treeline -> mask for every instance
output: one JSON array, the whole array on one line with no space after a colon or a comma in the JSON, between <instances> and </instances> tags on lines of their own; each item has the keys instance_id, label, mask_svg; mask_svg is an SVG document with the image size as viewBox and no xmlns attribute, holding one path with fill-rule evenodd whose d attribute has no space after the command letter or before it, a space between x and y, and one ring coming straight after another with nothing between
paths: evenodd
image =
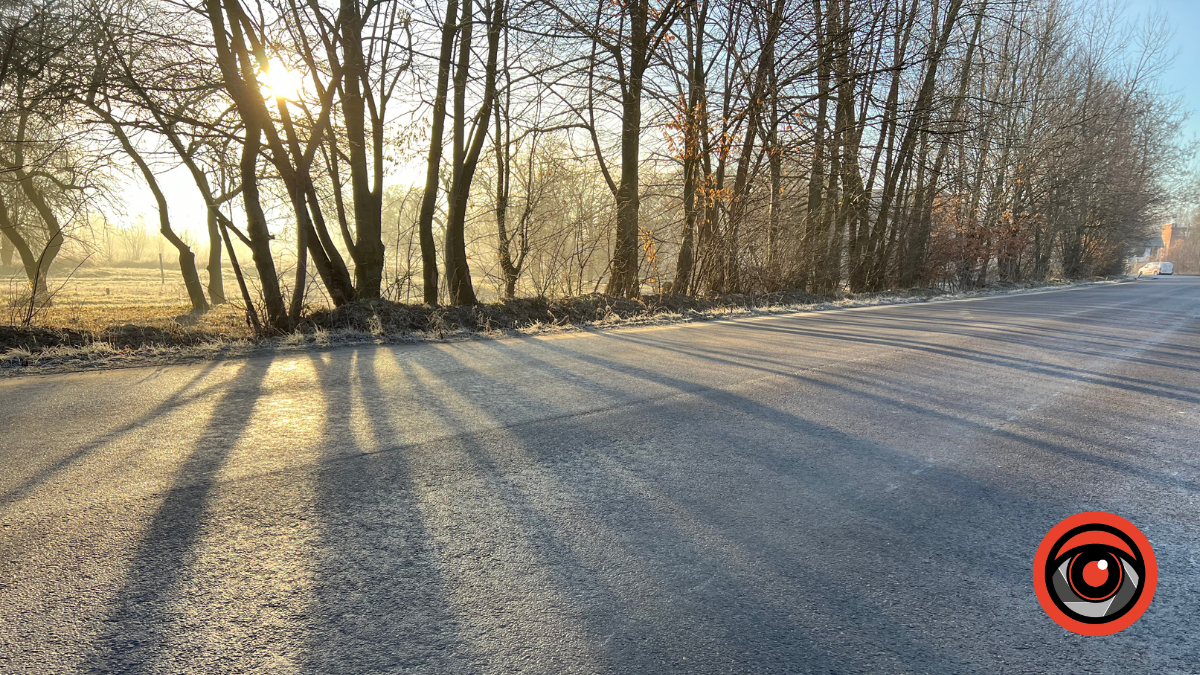
<instances>
[{"instance_id":1,"label":"treeline","mask_svg":"<svg viewBox=\"0 0 1200 675\"><path fill-rule=\"evenodd\" d=\"M1052 0L456 0L427 4L379 0L36 0L0 0L0 235L18 256L36 293L65 244L89 246L101 215L120 201L120 174L143 181L156 201L160 234L173 246L194 311L237 297L260 331L286 330L314 303L340 304L381 297L467 305L485 297L584 293L597 290L632 298L647 292L709 294L800 289L821 293L929 285L965 286L1119 272L1132 246L1156 223L1186 157L1175 141L1181 120L1177 102L1158 88L1166 35L1162 21L1129 29L1114 6ZM206 211L177 214L159 180L167 170L187 171ZM201 219L208 238L199 252L177 223ZM232 266L239 287L231 293L222 284L221 267Z\"/></svg>"}]
</instances>

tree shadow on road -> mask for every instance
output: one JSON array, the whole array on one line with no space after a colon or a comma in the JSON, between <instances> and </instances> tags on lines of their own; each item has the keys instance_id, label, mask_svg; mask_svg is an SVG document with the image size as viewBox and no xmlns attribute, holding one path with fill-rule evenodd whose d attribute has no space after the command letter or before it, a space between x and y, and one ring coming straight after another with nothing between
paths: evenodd
<instances>
[{"instance_id":1,"label":"tree shadow on road","mask_svg":"<svg viewBox=\"0 0 1200 675\"><path fill-rule=\"evenodd\" d=\"M463 419L463 402L430 410L450 432L453 439L429 448L396 448L395 454L431 451L436 447L463 454L492 493L486 513L463 517L484 517L508 523L511 538L525 543L485 574L507 575L533 557L541 575L549 575L556 597L578 599L569 610L584 620L584 639L613 672L668 672L789 669L803 662L805 670L869 669L884 644L883 660L907 668L961 671L959 660L884 618L876 599L866 596L841 574L782 556L761 555L772 546L737 536L738 523L714 522L713 503L663 512L663 502L649 500L633 481L622 480L614 473L640 473L644 459L624 453L633 438L676 437L683 430L666 420L665 428L636 432L644 414L678 405L679 401L656 401L637 406L625 421L613 410L472 432L469 425L494 416L498 403L492 398L469 409L472 420ZM687 391L724 410L711 418L748 412L777 432L784 424L791 440L816 439L825 444L838 432L764 407L740 396L693 385ZM523 390L480 384L481 373L474 372L471 384L501 396L524 399ZM746 441L723 437L718 445L729 443L730 461L740 471L744 462L735 448ZM555 367L521 353L521 363L548 372ZM670 477L702 490L703 486L690 483L686 466ZM501 355L508 345L492 342L487 348ZM830 634L839 632L847 642L829 641ZM818 489L816 498L828 505L829 497ZM824 623L824 634L815 629L814 617ZM678 519L697 524L685 531ZM850 644L860 640L875 642L864 647ZM531 601L513 597L514 607ZM480 607L495 612L482 597ZM662 380L645 371L647 379Z\"/></svg>"},{"instance_id":2,"label":"tree shadow on road","mask_svg":"<svg viewBox=\"0 0 1200 675\"><path fill-rule=\"evenodd\" d=\"M14 503L28 496L38 488L109 442L142 427L154 420L169 414L176 409L200 399L226 383L212 383L202 389L192 390L219 366L219 362L213 362L200 370L181 384L176 391L149 411L98 435L89 441L34 470L0 495L0 507ZM36 424L44 424L47 420L39 419ZM35 397L28 397L31 402Z\"/></svg>"},{"instance_id":3,"label":"tree shadow on road","mask_svg":"<svg viewBox=\"0 0 1200 675\"><path fill-rule=\"evenodd\" d=\"M470 672L475 670L473 656L460 639L460 619L451 605L440 563L418 499L418 488L409 457L403 453L381 454L376 450L405 443L387 417L389 392L378 384L370 370L354 366L374 350L367 349L324 362L312 358L326 403L321 443L327 451L316 472L318 533L312 606L305 611L303 652L298 663L301 672L323 675L330 673L422 672ZM359 438L370 438L372 445L364 448Z\"/></svg>"},{"instance_id":4,"label":"tree shadow on road","mask_svg":"<svg viewBox=\"0 0 1200 675\"><path fill-rule=\"evenodd\" d=\"M139 674L158 671L161 659L169 658L169 646L177 629L176 621L184 611L179 591L186 579L201 537L212 492L217 482L217 474L231 451L233 443L249 424L269 363L261 360L247 360L233 380L226 384L214 408L213 417L183 463L133 553L123 585L110 603L102 634L94 643L94 652L89 660L92 670L107 673ZM208 611L220 611L219 607L209 607Z\"/></svg>"}]
</instances>

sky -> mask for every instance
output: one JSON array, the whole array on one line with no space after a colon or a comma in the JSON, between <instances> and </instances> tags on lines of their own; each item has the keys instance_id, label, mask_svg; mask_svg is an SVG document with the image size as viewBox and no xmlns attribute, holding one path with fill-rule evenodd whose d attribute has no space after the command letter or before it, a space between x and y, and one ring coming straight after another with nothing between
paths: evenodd
<instances>
[{"instance_id":1,"label":"sky","mask_svg":"<svg viewBox=\"0 0 1200 675\"><path fill-rule=\"evenodd\" d=\"M1162 83L1166 90L1180 97L1188 118L1183 131L1185 139L1200 139L1200 0L1125 0L1125 20L1133 22L1144 20L1153 13L1165 15L1172 32L1167 52L1174 58L1162 75ZM158 176L169 201L172 223L176 229L187 233L188 238L204 247L207 237L204 205L185 169L175 169ZM157 229L158 220L156 206L149 191L134 175L125 199L126 213L116 218L117 222L134 223L140 218L150 229ZM420 174L410 169L407 173Z\"/></svg>"},{"instance_id":2,"label":"sky","mask_svg":"<svg viewBox=\"0 0 1200 675\"><path fill-rule=\"evenodd\" d=\"M1200 136L1200 0L1128 0L1127 16L1132 19L1145 17L1153 12L1165 14L1173 31L1169 47L1175 58L1172 64L1163 74L1162 80L1166 89L1180 95L1189 117L1184 133L1188 138Z\"/></svg>"}]
</instances>

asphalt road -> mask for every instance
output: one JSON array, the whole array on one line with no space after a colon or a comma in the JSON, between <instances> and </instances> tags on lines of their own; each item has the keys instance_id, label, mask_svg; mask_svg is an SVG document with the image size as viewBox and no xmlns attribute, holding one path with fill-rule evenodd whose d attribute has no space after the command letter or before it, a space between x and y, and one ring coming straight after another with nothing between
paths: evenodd
<instances>
[{"instance_id":1,"label":"asphalt road","mask_svg":"<svg viewBox=\"0 0 1200 675\"><path fill-rule=\"evenodd\" d=\"M1200 665L1200 278L1158 279L1034 294L539 338L360 348L172 367L0 380L0 673L393 673L1126 672L1197 673ZM1160 567L1157 594L1141 621L1115 636L1085 639L1060 629L1040 609L1031 586L1031 558L1044 533L1060 519L1083 510L1110 510L1138 524L1153 546Z\"/></svg>"}]
</instances>

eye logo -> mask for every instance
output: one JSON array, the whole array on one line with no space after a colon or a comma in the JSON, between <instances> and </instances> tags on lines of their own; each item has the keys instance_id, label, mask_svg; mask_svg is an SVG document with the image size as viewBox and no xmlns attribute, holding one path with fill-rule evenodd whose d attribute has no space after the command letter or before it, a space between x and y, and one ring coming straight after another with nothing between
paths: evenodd
<instances>
[{"instance_id":1,"label":"eye logo","mask_svg":"<svg viewBox=\"0 0 1200 675\"><path fill-rule=\"evenodd\" d=\"M1033 580L1037 598L1048 615L1063 628L1081 635L1100 636L1116 633L1137 621L1147 608L1154 594L1157 578L1156 559L1147 539L1132 523L1116 515L1104 512L1085 512L1070 517L1055 525L1043 539L1036 552L1033 569Z\"/></svg>"}]
</instances>

